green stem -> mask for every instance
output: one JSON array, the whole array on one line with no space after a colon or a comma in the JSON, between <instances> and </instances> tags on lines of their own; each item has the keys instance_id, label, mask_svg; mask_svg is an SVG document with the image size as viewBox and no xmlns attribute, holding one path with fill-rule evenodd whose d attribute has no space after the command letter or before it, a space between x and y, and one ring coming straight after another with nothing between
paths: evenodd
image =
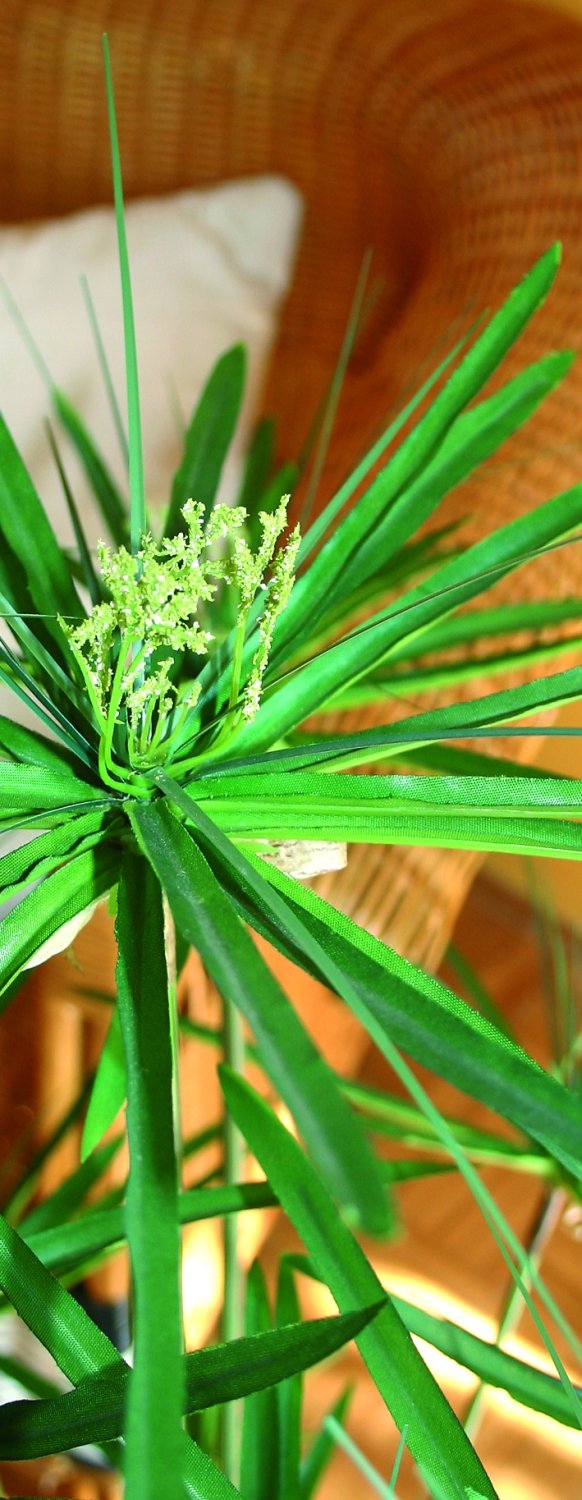
<instances>
[{"instance_id":1,"label":"green stem","mask_svg":"<svg viewBox=\"0 0 582 1500\"><path fill-rule=\"evenodd\" d=\"M234 643L232 663L232 672L228 706L230 710L234 710L238 702L240 687L245 636L246 618L237 625Z\"/></svg>"},{"instance_id":2,"label":"green stem","mask_svg":"<svg viewBox=\"0 0 582 1500\"><path fill-rule=\"evenodd\" d=\"M161 889L146 860L128 850L122 861L116 931L118 943L117 990L127 1072L127 1123L130 1160L126 1212L127 1232L131 1256L135 1330L135 1362L130 1384L125 1425L126 1451L126 1500L183 1500L182 1476L185 1454L183 1423L183 1346L180 1280L180 1239L178 1215L178 1178L174 1134L170 1002L164 939L164 915Z\"/></svg>"},{"instance_id":3,"label":"green stem","mask_svg":"<svg viewBox=\"0 0 582 1500\"><path fill-rule=\"evenodd\" d=\"M179 1060L179 1022L177 1004L176 929L169 903L164 892L163 899L164 941L168 982L170 1038L172 1062L172 1101L174 1132L174 1139L179 1178L184 1151L182 1141Z\"/></svg>"},{"instance_id":4,"label":"green stem","mask_svg":"<svg viewBox=\"0 0 582 1500\"><path fill-rule=\"evenodd\" d=\"M244 1333L244 1278L240 1258L240 1243L238 1215L230 1215L223 1219L224 1284L222 1327L222 1337L225 1342L242 1337ZM242 1402L228 1402L223 1409L222 1438L224 1472L234 1485L238 1486L242 1424ZM225 999L223 1017L223 1039L224 1061L239 1074L244 1074L245 1056L245 1044L242 1018L237 1008ZM245 1147L243 1139L227 1108L224 1121L224 1182L227 1187L241 1181L245 1160Z\"/></svg>"},{"instance_id":5,"label":"green stem","mask_svg":"<svg viewBox=\"0 0 582 1500\"><path fill-rule=\"evenodd\" d=\"M544 1196L541 1206L537 1212L526 1246L528 1264L523 1273L523 1279L529 1292L532 1285L532 1271L539 1270L544 1252L562 1212L566 1198L565 1189L555 1188ZM499 1348L518 1323L523 1307L523 1298L519 1287L514 1283L510 1288L500 1319L495 1342ZM483 1417L483 1403L488 1388L482 1380L472 1396L463 1423L467 1436L474 1441Z\"/></svg>"}]
</instances>

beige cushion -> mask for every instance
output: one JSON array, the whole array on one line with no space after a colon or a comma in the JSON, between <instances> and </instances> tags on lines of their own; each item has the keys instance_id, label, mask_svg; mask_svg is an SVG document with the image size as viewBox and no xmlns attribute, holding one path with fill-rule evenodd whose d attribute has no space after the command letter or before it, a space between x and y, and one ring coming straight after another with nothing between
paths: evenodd
<instances>
[{"instance_id":1,"label":"beige cushion","mask_svg":"<svg viewBox=\"0 0 582 1500\"><path fill-rule=\"evenodd\" d=\"M270 177L231 183L213 189L136 202L127 208L127 228L136 320L147 497L157 506L169 499L169 481L181 454L175 401L187 421L214 360L230 344L242 340L249 350L249 377L245 405L222 490L233 491L242 449L257 408L265 366L275 335L277 310L289 284L300 219L300 195L282 178ZM0 273L26 322L54 381L78 408L120 483L124 483L124 467L106 397L80 285L81 274L87 276L120 405L125 413L122 317L114 217L112 209L97 209L40 225L0 230ZM43 381L4 302L0 298L0 405L62 540L72 541L72 532L42 423L51 406ZM67 468L92 544L104 530L89 501L88 487L65 444Z\"/></svg>"}]
</instances>

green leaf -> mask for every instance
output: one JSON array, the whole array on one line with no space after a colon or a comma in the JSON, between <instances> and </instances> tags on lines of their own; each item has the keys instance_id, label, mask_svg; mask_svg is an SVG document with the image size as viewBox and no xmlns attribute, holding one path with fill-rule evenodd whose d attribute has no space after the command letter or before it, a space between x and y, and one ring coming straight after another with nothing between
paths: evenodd
<instances>
[{"instance_id":1,"label":"green leaf","mask_svg":"<svg viewBox=\"0 0 582 1500\"><path fill-rule=\"evenodd\" d=\"M127 1084L119 1012L115 1007L96 1072L83 1129L81 1144L81 1160L85 1161L94 1150L122 1107L127 1095Z\"/></svg>"},{"instance_id":2,"label":"green leaf","mask_svg":"<svg viewBox=\"0 0 582 1500\"><path fill-rule=\"evenodd\" d=\"M479 1099L541 1144L574 1175L582 1174L582 1122L578 1102L567 1089L438 980L420 970L305 888L273 868L249 858L265 886L273 885L280 900L271 903L257 880L241 894L231 886L233 900L252 924L303 967L325 983L333 983L325 965L309 947L310 939L316 939L319 952L344 976L350 988L350 1005L373 1037L384 1034L408 1054L470 1096ZM300 915L300 928L294 921Z\"/></svg>"},{"instance_id":3,"label":"green leaf","mask_svg":"<svg viewBox=\"0 0 582 1500\"><path fill-rule=\"evenodd\" d=\"M105 1251L123 1244L126 1237L125 1209L120 1207L105 1209L94 1209L68 1224L30 1235L30 1245L43 1265L62 1275L97 1259ZM181 1194L178 1201L179 1224L186 1224L231 1213L276 1206L277 1200L267 1183L254 1183L215 1188L194 1189Z\"/></svg>"},{"instance_id":4,"label":"green leaf","mask_svg":"<svg viewBox=\"0 0 582 1500\"><path fill-rule=\"evenodd\" d=\"M287 749L269 751L268 769L296 770L301 768L327 766L328 770L342 769L358 764L365 764L451 739L489 738L496 726L505 726L497 731L505 737L512 735L542 737L549 732L545 727L504 727L516 718L564 705L582 696L582 668L574 667L563 672L472 700L418 713L398 722L348 734L313 738ZM220 776L224 777L241 773L263 775L266 767L263 753L220 762ZM197 772L197 779L217 775L218 764L210 764ZM531 771L515 768L509 760L506 764L507 775L531 775ZM565 729L562 733L578 735L582 731Z\"/></svg>"},{"instance_id":5,"label":"green leaf","mask_svg":"<svg viewBox=\"0 0 582 1500\"><path fill-rule=\"evenodd\" d=\"M383 1298L371 1306L346 1314L288 1325L189 1354L184 1361L185 1385L184 1412L191 1413L272 1387L335 1353L368 1325L383 1307ZM125 1401L131 1384L130 1370L120 1361L104 1375L84 1379L75 1391L45 1399L7 1403L0 1410L0 1459L23 1460L93 1442L103 1443L122 1434ZM244 1500L255 1500L246 1490Z\"/></svg>"},{"instance_id":6,"label":"green leaf","mask_svg":"<svg viewBox=\"0 0 582 1500\"><path fill-rule=\"evenodd\" d=\"M172 1500L183 1497L181 1471L184 1464L182 1334L177 1168L174 1141L173 1098L168 976L166 968L162 892L148 861L129 851L123 857L120 874L116 931L118 945L117 982L119 1011L127 1075L127 1125L130 1160L126 1216L132 1271L135 1354L124 1429L127 1449L125 1471L127 1500L158 1500L162 1494Z\"/></svg>"},{"instance_id":7,"label":"green leaf","mask_svg":"<svg viewBox=\"0 0 582 1500\"><path fill-rule=\"evenodd\" d=\"M385 1232L389 1221L376 1164L362 1132L354 1127L354 1119L342 1098L331 1073L311 1041L282 990L232 910L231 905L189 832L180 824L167 806L155 801L133 806L130 811L134 829L166 892L177 924L200 954L207 969L222 994L240 1009L253 1030L263 1066L293 1114L304 1138L330 1188L370 1232ZM169 783L170 794L181 803L205 843L221 837L192 800Z\"/></svg>"},{"instance_id":8,"label":"green leaf","mask_svg":"<svg viewBox=\"0 0 582 1500\"><path fill-rule=\"evenodd\" d=\"M278 1500L299 1500L300 1485L301 1431L302 1388L301 1377L299 1373L282 1382L277 1389L278 1445ZM278 1328L289 1322L299 1324L300 1318L300 1307L294 1283L293 1270L287 1259L282 1257L279 1267L276 1304L276 1319Z\"/></svg>"},{"instance_id":9,"label":"green leaf","mask_svg":"<svg viewBox=\"0 0 582 1500\"><path fill-rule=\"evenodd\" d=\"M301 1500L311 1500L335 1452L336 1446L335 1441L326 1427L326 1418L323 1422L301 1464L300 1477L300 1492ZM350 1401L353 1394L353 1387L347 1386L330 1413L338 1424L344 1425Z\"/></svg>"},{"instance_id":10,"label":"green leaf","mask_svg":"<svg viewBox=\"0 0 582 1500\"><path fill-rule=\"evenodd\" d=\"M240 1489L246 1500L272 1500L273 1478L278 1472L278 1456L279 1438L277 1420L277 1393L272 1385L245 1397L243 1413L240 1466ZM265 1279L259 1263L255 1260L247 1276L245 1300L245 1329L248 1336L264 1334L271 1329L272 1321Z\"/></svg>"},{"instance_id":11,"label":"green leaf","mask_svg":"<svg viewBox=\"0 0 582 1500\"><path fill-rule=\"evenodd\" d=\"M262 498L268 482L273 458L275 434L275 423L273 418L264 418L256 426L246 455L242 480L236 504L247 510L248 516L249 542L253 550L256 550L261 535L258 517L259 510L262 506Z\"/></svg>"},{"instance_id":12,"label":"green leaf","mask_svg":"<svg viewBox=\"0 0 582 1500\"><path fill-rule=\"evenodd\" d=\"M23 1320L49 1351L72 1385L80 1385L87 1377L126 1368L119 1353L71 1294L57 1282L6 1220L0 1218L0 1285ZM240 1500L238 1492L216 1468L208 1457L185 1437L184 1488L190 1500Z\"/></svg>"},{"instance_id":13,"label":"green leaf","mask_svg":"<svg viewBox=\"0 0 582 1500\"><path fill-rule=\"evenodd\" d=\"M122 1360L118 1352L77 1301L55 1280L14 1228L0 1217L0 1285L21 1318L49 1352L67 1379L76 1385L88 1374L100 1374Z\"/></svg>"},{"instance_id":14,"label":"green leaf","mask_svg":"<svg viewBox=\"0 0 582 1500\"><path fill-rule=\"evenodd\" d=\"M286 1211L342 1311L377 1297L380 1284L364 1254L342 1220L318 1176L295 1141L248 1084L222 1067L221 1078L227 1104L254 1154L262 1164ZM466 1484L479 1483L485 1496L495 1500L495 1492L454 1414L417 1351L389 1297L373 1325L358 1337L359 1347L377 1387L400 1429L408 1424L408 1445L432 1494L440 1500L464 1500Z\"/></svg>"},{"instance_id":15,"label":"green leaf","mask_svg":"<svg viewBox=\"0 0 582 1500\"><path fill-rule=\"evenodd\" d=\"M128 539L128 510L114 480L80 417L63 392L54 387L52 395L55 410L76 451L85 472L98 508L112 540L116 546L125 545Z\"/></svg>"},{"instance_id":16,"label":"green leaf","mask_svg":"<svg viewBox=\"0 0 582 1500\"><path fill-rule=\"evenodd\" d=\"M97 757L87 738L60 709L55 701L46 695L37 682L26 670L4 641L0 641L0 681L18 696L35 718L48 727L49 731L63 742L69 753L91 770L96 769Z\"/></svg>"},{"instance_id":17,"label":"green leaf","mask_svg":"<svg viewBox=\"0 0 582 1500\"><path fill-rule=\"evenodd\" d=\"M461 412L478 393L505 356L551 287L559 262L559 247L549 250L510 296L479 337L421 419L373 483L370 489L337 528L320 552L316 561L298 584L279 624L274 646L276 653L288 642L296 638L307 615L313 616L348 569L350 560L367 541L375 536L380 522L388 510L438 453L439 447Z\"/></svg>"},{"instance_id":18,"label":"green leaf","mask_svg":"<svg viewBox=\"0 0 582 1500\"><path fill-rule=\"evenodd\" d=\"M415 634L467 600L485 591L527 557L570 529L582 519L582 485L540 506L535 511L510 522L487 538L476 543L460 556L446 562L427 582L423 582L357 630L282 679L265 696L256 719L242 730L236 742L237 754L266 749L332 698L335 691L344 688L386 657L392 647Z\"/></svg>"},{"instance_id":19,"label":"green leaf","mask_svg":"<svg viewBox=\"0 0 582 1500\"><path fill-rule=\"evenodd\" d=\"M0 415L0 530L6 544L25 571L30 595L31 609L46 617L45 625L56 642L62 657L64 644L61 630L56 621L56 615L83 618L85 611L73 584L64 558L46 514L4 421Z\"/></svg>"},{"instance_id":20,"label":"green leaf","mask_svg":"<svg viewBox=\"0 0 582 1500\"><path fill-rule=\"evenodd\" d=\"M0 899L7 902L23 887L41 879L61 865L67 856L79 854L101 843L119 831L122 825L120 818L115 825L108 808L74 816L47 833L28 842L0 857Z\"/></svg>"},{"instance_id":21,"label":"green leaf","mask_svg":"<svg viewBox=\"0 0 582 1500\"><path fill-rule=\"evenodd\" d=\"M36 1204L20 1223L20 1233L26 1236L68 1221L75 1215L82 1206L91 1190L99 1183L101 1177L115 1157L122 1143L123 1138L121 1135L105 1145L67 1178L56 1190Z\"/></svg>"},{"instance_id":22,"label":"green leaf","mask_svg":"<svg viewBox=\"0 0 582 1500\"><path fill-rule=\"evenodd\" d=\"M119 854L115 848L105 845L78 855L49 876L4 917L0 926L0 995L4 996L4 1007L7 1003L6 992L14 979L46 942L81 913L90 909L117 881L119 869Z\"/></svg>"},{"instance_id":23,"label":"green leaf","mask_svg":"<svg viewBox=\"0 0 582 1500\"><path fill-rule=\"evenodd\" d=\"M103 50L111 155L123 316L128 422L129 457L130 521L131 549L134 554L138 552L143 535L147 531L138 372L131 280L126 233L122 178L108 40L103 36Z\"/></svg>"},{"instance_id":24,"label":"green leaf","mask_svg":"<svg viewBox=\"0 0 582 1500\"><path fill-rule=\"evenodd\" d=\"M93 607L101 601L102 593L99 581L95 570L88 543L77 506L70 486L54 433L49 424L48 431L49 442L60 480L75 537L79 560L82 580L88 592Z\"/></svg>"},{"instance_id":25,"label":"green leaf","mask_svg":"<svg viewBox=\"0 0 582 1500\"><path fill-rule=\"evenodd\" d=\"M78 772L78 764L72 760L61 746L42 735L37 729L33 730L28 729L16 721L0 714L0 754L21 764L43 766L59 772L66 771L73 775Z\"/></svg>"},{"instance_id":26,"label":"green leaf","mask_svg":"<svg viewBox=\"0 0 582 1500\"><path fill-rule=\"evenodd\" d=\"M566 353L549 355L529 366L492 396L461 414L449 430L435 456L399 498L356 551L338 580L338 593L344 594L360 585L377 570L379 556L385 557L404 544L433 511L441 500L493 453L530 417L544 398L566 375L573 361L573 354Z\"/></svg>"},{"instance_id":27,"label":"green leaf","mask_svg":"<svg viewBox=\"0 0 582 1500\"><path fill-rule=\"evenodd\" d=\"M198 801L217 826L236 840L300 840L354 842L492 850L576 859L582 858L582 830L578 822L564 816L569 811L576 819L582 811L582 782L564 778L507 777L369 776L332 775L296 771L290 775L266 773L260 780L261 798L256 799L257 778L232 777L189 784L191 792L198 793Z\"/></svg>"},{"instance_id":28,"label":"green leaf","mask_svg":"<svg viewBox=\"0 0 582 1500\"><path fill-rule=\"evenodd\" d=\"M394 1302L405 1325L413 1334L425 1340L457 1363L468 1369L488 1385L505 1390L519 1403L579 1431L569 1400L559 1380L502 1351L497 1345L484 1341L453 1322L437 1317L396 1296Z\"/></svg>"},{"instance_id":29,"label":"green leaf","mask_svg":"<svg viewBox=\"0 0 582 1500\"><path fill-rule=\"evenodd\" d=\"M182 527L182 509L189 497L203 504L207 513L215 499L224 462L233 437L242 401L246 372L246 352L242 343L234 346L219 358L203 391L186 435L183 457L174 479L165 532L169 537L175 535Z\"/></svg>"}]
</instances>

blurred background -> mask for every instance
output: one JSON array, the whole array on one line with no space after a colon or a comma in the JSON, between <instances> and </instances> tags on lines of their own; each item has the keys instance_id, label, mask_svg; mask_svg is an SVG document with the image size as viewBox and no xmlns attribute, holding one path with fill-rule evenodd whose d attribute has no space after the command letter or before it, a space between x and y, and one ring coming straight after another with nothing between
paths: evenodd
<instances>
[{"instance_id":1,"label":"blurred background","mask_svg":"<svg viewBox=\"0 0 582 1500\"><path fill-rule=\"evenodd\" d=\"M104 319L118 320L112 274L111 190L100 35L110 35L127 200L132 204L144 377L149 382L152 502L160 504L174 440L170 409L192 407L215 354L241 336L251 346L251 379L237 456L260 409L276 413L279 460L297 457L333 369L364 255L371 249L370 293L317 496L320 504L394 411L483 308L496 305L552 241L563 241L563 266L554 294L519 347L520 365L551 348L582 346L582 0L381 0L167 0L163 8L135 0L3 0L0 23L0 267L66 390L92 413L94 356L80 297L70 303L71 280L87 269ZM518 861L479 858L451 852L354 849L345 872L322 877L317 888L410 958L442 973L471 999L475 974L532 1054L546 1064L556 1060L551 1018L557 988L579 1027L576 932L582 922L582 885L577 866L550 867L533 889ZM28 981L27 1001L6 1015L0 1106L4 1196L29 1156L65 1116L98 1056L104 1029L102 1001L92 991L114 993L111 921L101 910L68 954L49 959ZM462 1185L453 1177L401 1189L401 1235L373 1255L385 1284L493 1339L508 1293L505 1272ZM450 503L445 519L462 519L467 539L580 480L582 468L582 371L580 364L525 431ZM482 1398L474 1441L503 1500L573 1500L580 1492L580 1446L571 1433L487 1391ZM573 1323L579 1315L580 1224L531 1182L489 1167L484 1176L526 1244L542 1226L545 1277ZM348 1378L355 1386L348 1429L384 1476L389 1474L398 1439L353 1349L307 1379L307 1415L313 1430ZM285 971L286 985L333 1065L369 1084L386 1084L385 1071L339 1006L318 987ZM213 1229L189 1233L184 1247L189 1345L214 1338L221 1291L219 1242ZM45 487L46 451L37 444L47 393L12 344L0 361L0 396ZM113 1500L114 1481L59 1459L4 1474L5 1492ZM193 1039L185 1054L187 1132L217 1119L218 1093L206 1051ZM579 548L528 569L523 589L531 598L580 594ZM87 1292L123 1338L128 1269L119 1256L91 1280ZM247 1259L260 1248L268 1276L293 1240L281 1217L269 1213L248 1224ZM366 1500L374 1491L339 1451L321 1491L322 1500ZM526 748L548 767L579 776L579 738L552 736ZM193 962L184 976L182 1004L194 1022L212 1024L217 1001ZM73 1127L42 1173L40 1192L49 1193L78 1159L78 1130ZM451 1400L465 1415L475 1388L445 1357L428 1355ZM433 1080L430 1088L440 1107L480 1124L488 1117ZM521 1317L507 1346L527 1357L541 1356L533 1327ZM420 1500L419 1480L405 1457L398 1485L400 1500ZM324 1311L323 1295L302 1287L307 1312ZM562 713L564 728L582 728L576 703ZM96 407L97 434L106 449L113 441ZM445 957L451 937L469 969ZM0 315L0 343L12 337L5 308ZM500 742L495 752L517 754L516 741Z\"/></svg>"}]
</instances>

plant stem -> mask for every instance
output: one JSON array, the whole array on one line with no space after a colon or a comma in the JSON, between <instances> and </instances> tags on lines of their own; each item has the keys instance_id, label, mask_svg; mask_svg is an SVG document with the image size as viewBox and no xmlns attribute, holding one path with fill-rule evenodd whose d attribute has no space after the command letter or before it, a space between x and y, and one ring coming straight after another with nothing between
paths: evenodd
<instances>
[{"instance_id":1,"label":"plant stem","mask_svg":"<svg viewBox=\"0 0 582 1500\"><path fill-rule=\"evenodd\" d=\"M174 1127L174 1138L179 1181L180 1180L183 1151L181 1121L180 1081L179 1070L179 1024L177 1004L176 930L174 920L165 891L162 898L163 907L164 943L167 973L170 1034L172 1061L172 1103Z\"/></svg>"},{"instance_id":2,"label":"plant stem","mask_svg":"<svg viewBox=\"0 0 582 1500\"><path fill-rule=\"evenodd\" d=\"M223 1221L224 1282L222 1336L225 1342L241 1337L244 1332L244 1285L239 1253L239 1226L238 1215L228 1215ZM234 1485L238 1485L242 1423L242 1402L228 1402L223 1409L222 1439L224 1471ZM239 1074L244 1074L245 1046L242 1017L237 1008L225 999L223 1017L223 1046L225 1063ZM226 1187L241 1181L245 1158L245 1147L243 1139L227 1108L224 1121L224 1180Z\"/></svg>"},{"instance_id":3,"label":"plant stem","mask_svg":"<svg viewBox=\"0 0 582 1500\"><path fill-rule=\"evenodd\" d=\"M540 1208L536 1212L530 1234L525 1247L529 1265L523 1269L523 1278L529 1291L532 1285L531 1268L538 1271L545 1250L562 1212L567 1196L564 1188L556 1188L544 1195ZM499 1348L507 1336L512 1332L519 1320L523 1306L523 1300L520 1288L514 1282L511 1286L502 1311L495 1342ZM480 1382L471 1398L463 1423L467 1436L474 1440L483 1417L483 1405L487 1387L484 1382Z\"/></svg>"}]
</instances>

